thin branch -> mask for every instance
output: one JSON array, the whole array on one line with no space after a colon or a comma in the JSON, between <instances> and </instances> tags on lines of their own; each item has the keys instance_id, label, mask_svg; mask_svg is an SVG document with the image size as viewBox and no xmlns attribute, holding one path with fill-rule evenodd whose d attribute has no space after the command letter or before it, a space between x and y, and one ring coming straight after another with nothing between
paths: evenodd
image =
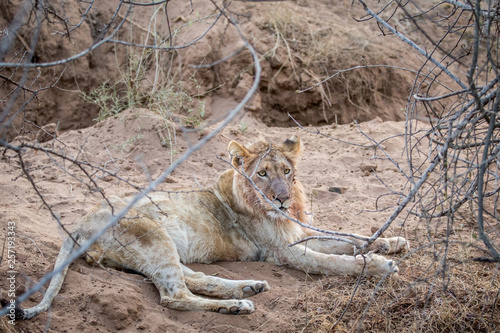
<instances>
[{"instance_id":1,"label":"thin branch","mask_svg":"<svg viewBox=\"0 0 500 333\"><path fill-rule=\"evenodd\" d=\"M245 105L251 98L256 91L261 77L261 67L258 55L243 35L235 22L231 21L244 43L250 52L254 61L255 77L251 87L240 103L232 110L228 112L227 116L219 126L202 138L199 142L194 145L187 151L158 177L155 181L151 182L143 191L137 195L119 212L111 218L108 222L104 224L100 230L93 235L83 244L77 249L59 266L55 270L41 278L38 283L18 297L16 304L20 304L41 288L54 276L80 256L98 239L108 230L118 222L121 218L125 217L126 213L140 200L165 180L178 166L184 162L195 152L204 146L210 140L233 120L243 109ZM8 312L7 308L0 310L0 316L4 315Z\"/></svg>"},{"instance_id":2,"label":"thin branch","mask_svg":"<svg viewBox=\"0 0 500 333\"><path fill-rule=\"evenodd\" d=\"M88 48L72 56L59 60L50 62L34 63L30 63L26 62L22 63L10 63L0 62L0 67L11 68L20 68L22 67L27 68L50 67L62 65L69 63L82 57L88 54L93 51L99 47L103 44L112 40L114 36L119 32L126 20L126 19L131 12L132 8L133 7L129 7L128 11L122 20L118 24L114 30L109 36L94 44ZM120 5L115 12L115 16L117 14L119 9L121 8Z\"/></svg>"},{"instance_id":3,"label":"thin branch","mask_svg":"<svg viewBox=\"0 0 500 333\"><path fill-rule=\"evenodd\" d=\"M452 79L464 89L468 89L467 85L459 79L438 61L432 57L423 49L405 36L399 32L382 19L367 6L363 0L358 0L363 6L366 11L373 17L382 25L388 29L392 33L397 36L406 43L423 55L435 65L448 75Z\"/></svg>"}]
</instances>

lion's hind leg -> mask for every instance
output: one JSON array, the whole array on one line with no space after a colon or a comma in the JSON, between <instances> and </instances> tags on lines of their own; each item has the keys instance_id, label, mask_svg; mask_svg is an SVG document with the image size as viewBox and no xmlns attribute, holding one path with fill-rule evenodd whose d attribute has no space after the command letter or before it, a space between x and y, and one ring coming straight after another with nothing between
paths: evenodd
<instances>
[{"instance_id":1,"label":"lion's hind leg","mask_svg":"<svg viewBox=\"0 0 500 333\"><path fill-rule=\"evenodd\" d=\"M207 299L193 294L186 285L186 277L184 276L178 256L175 260L163 260L159 266L153 268L152 272L142 272L151 279L159 291L160 295L160 304L166 307L177 310L198 311L209 311L218 312L224 314L248 314L254 312L254 306L252 302L248 300L227 300Z\"/></svg>"},{"instance_id":2,"label":"lion's hind leg","mask_svg":"<svg viewBox=\"0 0 500 333\"><path fill-rule=\"evenodd\" d=\"M201 272L195 272L182 264L183 271L185 278L186 284L189 290L197 294L226 299L234 298L239 299L249 297L262 292L268 291L270 288L267 281L246 280L234 280L224 279L219 277L206 275Z\"/></svg>"},{"instance_id":3,"label":"lion's hind leg","mask_svg":"<svg viewBox=\"0 0 500 333\"><path fill-rule=\"evenodd\" d=\"M254 306L252 302L248 300L227 300L207 299L193 294L188 288L186 284L187 279L184 275L178 254L176 253L165 253L161 260L158 264L152 265L146 270L143 269L139 271L149 277L158 289L160 294L160 304L166 307L177 310L198 311L209 311L218 312L224 314L248 314L254 312ZM161 247L154 248L158 251Z\"/></svg>"},{"instance_id":4,"label":"lion's hind leg","mask_svg":"<svg viewBox=\"0 0 500 333\"><path fill-rule=\"evenodd\" d=\"M187 287L178 289L172 291L161 286L159 288L161 300L160 302L163 306L177 310L208 311L218 312L222 314L248 314L254 312L255 309L252 301L246 300L218 300L202 298L191 293Z\"/></svg>"},{"instance_id":5,"label":"lion's hind leg","mask_svg":"<svg viewBox=\"0 0 500 333\"><path fill-rule=\"evenodd\" d=\"M193 311L212 311L227 314L246 314L254 311L254 304L248 300L220 300L203 298L192 293L186 285L186 279L177 249L176 244L166 230L160 227L155 221L144 216L120 220L119 228L96 248L99 255L99 261L117 267L121 266L138 272L148 277L155 285L160 292L160 304L172 309Z\"/></svg>"}]
</instances>

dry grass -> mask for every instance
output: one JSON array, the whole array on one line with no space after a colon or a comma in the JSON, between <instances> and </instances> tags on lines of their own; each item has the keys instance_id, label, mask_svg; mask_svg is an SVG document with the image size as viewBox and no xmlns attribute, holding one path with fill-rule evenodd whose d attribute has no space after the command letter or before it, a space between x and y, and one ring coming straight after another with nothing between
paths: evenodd
<instances>
[{"instance_id":1,"label":"dry grass","mask_svg":"<svg viewBox=\"0 0 500 333\"><path fill-rule=\"evenodd\" d=\"M196 72L189 76L184 75L185 80L180 79L180 69L173 69L177 52L158 49L137 48L132 46L115 46L116 65L120 73L119 78L114 82L103 82L89 93L80 92L85 101L95 104L99 107L99 113L96 121L101 121L107 118L118 114L125 110L136 108L146 108L160 115L163 121L163 128L159 132L162 139L162 145L171 148L171 155L175 154L173 148L177 141L176 136L177 128L182 127L192 128L201 126L204 122L205 110L205 102L199 97L200 86L194 77ZM171 42L182 27L174 31L171 36L162 28L161 23L156 22L158 15L165 15L158 8L151 17L149 27L143 27L131 19L128 20L130 24L126 39L133 43L163 46Z\"/></svg>"},{"instance_id":2,"label":"dry grass","mask_svg":"<svg viewBox=\"0 0 500 333\"><path fill-rule=\"evenodd\" d=\"M373 31L361 29L351 21L345 23L343 18L330 15L329 21L322 22L319 26L319 20L310 21L304 13L304 8L292 3L280 3L269 10L267 18L267 27L271 32L276 40L274 46L266 55L273 57L282 64L280 70L286 67L292 67L293 77L301 89L309 87L327 77L338 74L326 84L319 86L324 106L329 108L335 103L334 99L339 96L345 96L344 104L357 109L362 113L369 114L375 109L387 106L387 100L402 97L406 92L406 87L394 84L394 82L406 82L406 73L389 68L380 67L376 68L365 68L340 73L341 71L359 66L394 64L396 59L400 57L399 52L389 46L386 39L382 44Z\"/></svg>"},{"instance_id":3,"label":"dry grass","mask_svg":"<svg viewBox=\"0 0 500 333\"><path fill-rule=\"evenodd\" d=\"M384 54L382 53L383 47L377 41L368 38L362 29L355 25L351 24L334 24L336 25L325 24L319 27L315 24L309 22L307 16L301 15L301 8L294 5L281 5L279 6L273 6L268 16L269 28L274 34L277 40L277 46L283 45L287 47L290 52L287 57L292 63L294 55L304 65L308 67L315 66L319 66L330 67L332 62L338 63L335 67L342 64L359 65L359 60L366 59L371 59L376 60ZM300 55L290 54L292 50L298 52ZM273 53L276 54L276 46Z\"/></svg>"},{"instance_id":4,"label":"dry grass","mask_svg":"<svg viewBox=\"0 0 500 333\"><path fill-rule=\"evenodd\" d=\"M0 332L3 333L14 333L16 332L15 328L16 327L8 322L8 318L4 316L0 318Z\"/></svg>"},{"instance_id":5,"label":"dry grass","mask_svg":"<svg viewBox=\"0 0 500 333\"><path fill-rule=\"evenodd\" d=\"M379 286L378 281L371 279L362 279L358 286L357 278L333 277L311 284L311 289L299 298L294 306L303 313L297 324L297 330L307 332L351 332L355 331L386 332L496 332L500 327L500 284L498 280L499 268L498 264L478 262L466 259L478 256L480 252L470 247L470 243L458 244L451 239L447 246L445 242L438 242L433 246L427 242L413 243L412 254L406 254L400 265L400 273L398 277L386 280ZM427 238L424 232L416 230L422 240Z\"/></svg>"},{"instance_id":6,"label":"dry grass","mask_svg":"<svg viewBox=\"0 0 500 333\"><path fill-rule=\"evenodd\" d=\"M178 119L183 120L183 125L196 126L202 121L204 114L204 102L190 95L189 91L195 90L196 82L193 78L187 82L175 80L173 76L169 74L171 70L171 62L164 59L169 57L163 55L157 50L152 51L144 50L138 52L130 48L126 64L123 69L121 78L114 83L104 82L88 94L82 93L83 99L91 103L98 105L100 109L97 121L101 121L111 116L118 114L127 109L141 107L155 111L169 120ZM157 63L165 64L160 67Z\"/></svg>"}]
</instances>

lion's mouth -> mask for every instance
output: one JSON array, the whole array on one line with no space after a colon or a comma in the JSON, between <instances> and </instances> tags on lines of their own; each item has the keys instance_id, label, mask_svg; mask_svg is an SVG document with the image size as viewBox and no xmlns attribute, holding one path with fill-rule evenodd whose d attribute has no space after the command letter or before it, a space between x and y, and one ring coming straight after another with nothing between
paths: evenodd
<instances>
[{"instance_id":1,"label":"lion's mouth","mask_svg":"<svg viewBox=\"0 0 500 333\"><path fill-rule=\"evenodd\" d=\"M275 199L272 206L267 209L269 209L267 213L268 216L274 219L280 219L284 218L289 213L290 206L290 202L291 201L287 200L285 202L281 202L280 200Z\"/></svg>"},{"instance_id":2,"label":"lion's mouth","mask_svg":"<svg viewBox=\"0 0 500 333\"><path fill-rule=\"evenodd\" d=\"M273 202L274 206L280 210L280 211L285 213L287 212L289 208L288 201L282 202L278 199L275 199Z\"/></svg>"}]
</instances>

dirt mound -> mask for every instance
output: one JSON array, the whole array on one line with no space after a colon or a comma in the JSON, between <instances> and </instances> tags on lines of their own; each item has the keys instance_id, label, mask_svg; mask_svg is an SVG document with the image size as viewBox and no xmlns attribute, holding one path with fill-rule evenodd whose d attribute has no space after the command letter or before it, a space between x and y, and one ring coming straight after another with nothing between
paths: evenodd
<instances>
[{"instance_id":1,"label":"dirt mound","mask_svg":"<svg viewBox=\"0 0 500 333\"><path fill-rule=\"evenodd\" d=\"M107 80L115 80L118 75L118 68L114 65L115 59L112 45L106 44L69 62L64 62L60 65L51 67L39 67L31 70L24 79L25 70L18 68L1 68L2 78L9 77L0 84L0 95L6 106L11 106L6 102L19 93L13 90L21 88L22 95L16 100L9 117L1 126L7 126L11 137L20 134L35 136L41 126L51 123L57 123L59 130L75 129L92 125L98 113L97 106L85 102L81 97L81 92L88 91ZM105 21L113 14L103 10L93 16L93 20L81 20L80 14L84 7L77 2L52 3L41 10L39 17L32 5L22 1L15 1L0 5L0 26L7 31L16 14L22 12L19 8L26 7L26 14L22 19L23 24L12 39L12 44L1 60L5 62L26 62L34 64L60 61L84 51L97 42L101 19ZM37 20L42 20L39 31L34 28L37 24ZM33 36L39 35L33 50ZM34 52L31 59L26 59L30 52ZM34 91L38 91L34 97L30 96ZM21 118L18 109L23 111Z\"/></svg>"},{"instance_id":2,"label":"dirt mound","mask_svg":"<svg viewBox=\"0 0 500 333\"><path fill-rule=\"evenodd\" d=\"M120 110L141 106L181 115L194 125L218 117L221 103L237 103L248 90L254 77L251 57L247 51L242 51L219 64L206 68L194 68L200 65L208 65L241 50L242 42L236 30L227 25L227 20L215 18L213 4L201 1L186 2L174 1L167 9L169 27L157 8L137 7L127 16L127 7L115 12L115 2L95 4L83 21L81 14L86 12L88 4L72 2L48 6L40 12L44 18L31 63L43 63L62 60L84 51L111 33L116 25L124 23L113 40L142 44L154 43L155 38L171 39L174 45L180 46L204 34L211 23L218 21L193 47L159 53L126 47L118 43L105 43L72 61L53 67L41 67L31 70L26 82L25 98L18 98L9 119L3 123L9 129L10 137L20 134L35 136L41 126L54 122L61 131L90 126L106 106L115 102ZM380 36L378 31L371 24L357 24L349 17L362 15L361 9L348 5L318 2L307 2L271 4L235 3L231 4L243 32L259 53L263 69L262 80L257 94L248 108L268 125L279 126L294 125L287 112L303 124L348 123L353 120L364 121L378 117L387 120L403 120L401 109L406 99L409 76L401 71L385 67L365 68L340 72L356 66L389 65L412 67L412 59L399 43ZM4 61L22 61L35 33L36 18L34 14L16 34L9 53L4 55ZM2 75L9 78L0 87L0 95L7 100L22 78L23 71L3 67ZM9 26L22 3L18 2L13 6L5 6L0 13L0 26ZM154 100L166 91L159 89L159 85L176 92L183 91L187 95L173 106L165 102L177 98L172 96L163 97L160 102ZM200 99L203 109L194 116L188 105L192 98ZM308 89L323 79L334 74L339 74L323 85L298 93L302 89ZM31 101L30 94L39 89L35 99ZM107 27L113 16L113 24Z\"/></svg>"},{"instance_id":3,"label":"dirt mound","mask_svg":"<svg viewBox=\"0 0 500 333\"><path fill-rule=\"evenodd\" d=\"M375 24L356 24L350 17L364 15L362 9L345 4L316 2L289 3L234 3L235 11L240 13L239 22L245 34L254 45L261 58L262 80L254 101L247 107L269 126L295 126L295 122L289 117L288 113L303 124L348 123L354 120L365 121L379 117L384 120L401 120L405 117L401 110L404 106L412 77L411 73L389 67L418 68L419 62L400 41L382 36ZM254 73L250 54L244 50L225 61L207 69L187 69L184 76L196 78L196 82L203 82L205 89L213 91L210 95L212 99L221 98L240 100L251 86ZM209 64L232 54L241 47L242 43L236 31L216 25L208 34L206 38L198 42L199 47L180 52L183 63L200 64ZM188 12L189 5L185 4L171 12L173 18L180 17L188 21L197 14ZM330 76L335 76L323 84L314 86ZM179 35L186 40L181 31Z\"/></svg>"}]
</instances>

